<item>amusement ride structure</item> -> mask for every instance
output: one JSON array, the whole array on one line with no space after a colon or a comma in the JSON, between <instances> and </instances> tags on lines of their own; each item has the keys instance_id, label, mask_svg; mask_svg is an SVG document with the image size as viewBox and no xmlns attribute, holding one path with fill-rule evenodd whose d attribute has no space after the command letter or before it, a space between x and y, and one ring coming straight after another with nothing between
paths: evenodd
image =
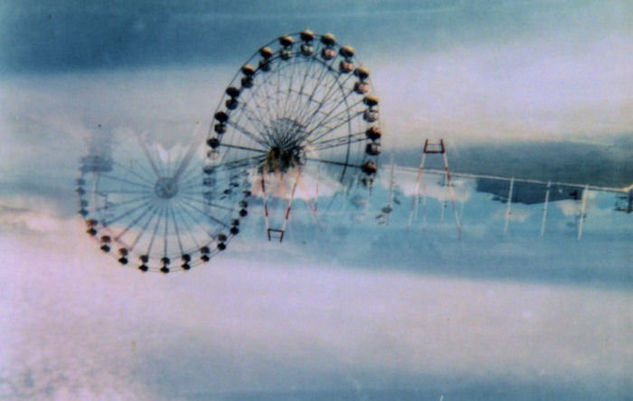
<instances>
[{"instance_id":1,"label":"amusement ride structure","mask_svg":"<svg viewBox=\"0 0 633 401\"><path fill-rule=\"evenodd\" d=\"M380 153L381 133L379 122L378 98L372 91L369 69L359 63L351 46L340 46L333 34L318 35L305 29L302 33L283 36L263 46L248 59L230 83L214 115L215 122L210 129L207 141L209 166L207 173L213 175L216 168L234 168L251 169L254 184L253 193L262 198L268 239L275 236L283 240L298 186L304 195L311 194L314 202L318 196L318 183L321 177L329 177L345 187L358 180L370 186L377 171L377 157ZM273 219L270 205L272 198L282 199L285 204L279 219ZM306 188L306 182L315 183L314 188Z\"/></svg>"},{"instance_id":2,"label":"amusement ride structure","mask_svg":"<svg viewBox=\"0 0 633 401\"><path fill-rule=\"evenodd\" d=\"M448 163L448 145L444 139L424 139L418 168L398 166L391 159L388 184L382 186L377 179L382 137L378 99L373 89L368 68L359 62L353 47L340 44L332 33L320 35L306 30L299 33L281 36L259 48L240 68L228 85L215 111L207 135L197 135L167 149L147 135L137 133L96 135L89 144L88 154L81 159L76 191L79 196L79 213L84 220L86 233L97 241L102 251L114 255L120 264L135 266L142 271L183 271L206 262L224 249L243 226L239 223L250 213L259 213L265 227L265 238L282 242L286 235L294 203L300 199L311 213L330 213L339 225L343 220L341 215L368 209L371 203L358 194L360 189L367 195L380 189L384 202L373 223L384 227L395 223L395 210L401 207L401 196L412 197L407 218L401 212L399 219L407 229L415 228L422 207L422 228L426 225L427 199L433 198L440 206L442 222L450 200L457 232L454 240L461 240L464 232L464 180L474 180L476 187L471 189L502 203L499 213L503 222L502 236L511 235L511 222L520 217L516 208L521 205L542 204L539 222L534 224L536 236L546 236L550 202L572 202L575 238L582 239L591 198L598 192L616 194L615 210L630 214L633 210L633 187L613 188L498 176L451 172ZM426 164L430 157L439 159L441 168L429 168ZM401 177L410 175L406 184ZM363 220L352 218L355 225ZM256 206L249 213L249 203Z\"/></svg>"},{"instance_id":3,"label":"amusement ride structure","mask_svg":"<svg viewBox=\"0 0 633 401\"><path fill-rule=\"evenodd\" d=\"M245 176L229 169L216 172L212 181L204 172L204 165L202 140L194 141L188 146L174 147L168 152L155 142L149 142L145 136L133 134L125 136L117 143L113 142L115 137L109 133L100 141L93 140L87 156L82 157L76 191L79 196L80 214L85 220L86 232L97 240L102 251L113 254L122 265L134 264L142 271L154 270L169 273L174 267L185 270L210 260L213 255L225 249L232 237L239 232L240 218L247 214L244 198L249 195L240 189L245 187Z\"/></svg>"},{"instance_id":4,"label":"amusement ride structure","mask_svg":"<svg viewBox=\"0 0 633 401\"><path fill-rule=\"evenodd\" d=\"M88 155L82 158L76 190L79 196L80 214L85 220L86 232L97 240L102 251L114 254L123 266L134 262L141 271L156 270L167 274L175 267L185 270L210 260L211 256L225 249L231 238L239 232L240 219L247 216L249 200L256 197L263 205L267 238L283 240L295 198L298 194L316 210L320 181L326 179L337 184L334 191L342 191L354 185L372 186L378 168L377 158L381 151L378 98L373 92L369 69L360 64L352 47L340 45L333 34L318 35L306 29L300 33L283 36L263 46L248 59L230 83L215 113L206 141L206 148L195 139L189 146L166 150L139 134L128 135L116 143L112 137L90 143Z\"/></svg>"}]
</instances>

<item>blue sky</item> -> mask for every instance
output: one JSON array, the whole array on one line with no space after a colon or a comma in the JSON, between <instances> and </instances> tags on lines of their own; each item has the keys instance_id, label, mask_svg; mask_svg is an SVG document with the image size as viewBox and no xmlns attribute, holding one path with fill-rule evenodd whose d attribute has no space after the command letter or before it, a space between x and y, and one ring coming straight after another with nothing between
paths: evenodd
<instances>
[{"instance_id":1,"label":"blue sky","mask_svg":"<svg viewBox=\"0 0 633 401\"><path fill-rule=\"evenodd\" d=\"M428 226L406 227L415 175L398 173L400 200L388 227L376 226L374 217L387 200L384 174L367 208L354 215L325 214L318 224L299 202L287 242L273 245L263 239L261 215L250 215L242 235L208 266L168 277L123 269L87 239L77 213L73 182L91 136L150 131L166 147L188 141L197 122L206 127L226 85L240 66L258 47L284 33L310 28L318 32L330 31L356 48L358 57L372 69L373 84L381 100L381 115L387 152L419 146L423 137L444 136L451 142L450 157L468 157L468 146L518 141L581 143L612 150L614 166L630 161L633 118L633 7L629 1L506 1L282 2L117 2L33 1L0 4L0 232L0 344L0 398L56 400L183 400L318 399L465 399L628 399L633 368L629 215L613 212L614 195L591 192L583 241L576 241L578 202L565 201L552 204L547 235L539 240L541 205L515 205L508 235L503 235L505 204L494 202L467 180L459 182L460 208L463 202L464 240L457 242L453 220L439 220L440 204L431 195L426 209ZM428 190L441 190L430 176Z\"/></svg>"}]
</instances>

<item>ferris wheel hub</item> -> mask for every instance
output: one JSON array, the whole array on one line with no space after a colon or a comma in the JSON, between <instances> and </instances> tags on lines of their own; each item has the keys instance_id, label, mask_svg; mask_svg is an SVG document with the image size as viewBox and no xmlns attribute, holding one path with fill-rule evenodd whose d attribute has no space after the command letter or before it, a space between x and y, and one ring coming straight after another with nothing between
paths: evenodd
<instances>
[{"instance_id":1,"label":"ferris wheel hub","mask_svg":"<svg viewBox=\"0 0 633 401\"><path fill-rule=\"evenodd\" d=\"M266 134L268 139L269 147L266 158L266 169L269 171L277 171L286 172L287 170L301 165L304 152L303 139L305 132L305 127L297 121L287 118L280 118L275 120Z\"/></svg>"},{"instance_id":2,"label":"ferris wheel hub","mask_svg":"<svg viewBox=\"0 0 633 401\"><path fill-rule=\"evenodd\" d=\"M174 197L178 192L178 183L175 177L160 177L157 181L154 187L154 191L157 196L162 199L169 199Z\"/></svg>"}]
</instances>

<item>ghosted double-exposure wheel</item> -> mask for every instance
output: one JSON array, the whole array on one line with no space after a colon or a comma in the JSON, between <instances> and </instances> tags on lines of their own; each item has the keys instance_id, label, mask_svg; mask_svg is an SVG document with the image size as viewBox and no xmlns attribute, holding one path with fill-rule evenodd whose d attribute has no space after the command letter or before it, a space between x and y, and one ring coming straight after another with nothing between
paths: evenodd
<instances>
[{"instance_id":1,"label":"ghosted double-exposure wheel","mask_svg":"<svg viewBox=\"0 0 633 401\"><path fill-rule=\"evenodd\" d=\"M138 135L120 138L115 144L109 138L106 144L92 145L87 155L81 159L80 176L76 181L80 207L79 213L85 220L86 232L97 240L102 251L115 255L120 264L136 266L142 271L159 271L165 273L175 270L186 270L210 260L213 255L225 249L231 238L239 232L240 217L247 213L239 202L249 195L243 191L245 178L231 171L218 169L212 177L205 173L205 154L201 138L188 145L177 145L165 150L158 144Z\"/></svg>"}]
</instances>

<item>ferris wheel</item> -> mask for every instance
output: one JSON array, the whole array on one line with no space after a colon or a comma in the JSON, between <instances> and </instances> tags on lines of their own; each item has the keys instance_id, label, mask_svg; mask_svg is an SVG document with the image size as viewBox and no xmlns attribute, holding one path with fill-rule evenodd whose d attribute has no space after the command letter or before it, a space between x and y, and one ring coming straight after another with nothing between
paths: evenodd
<instances>
[{"instance_id":1,"label":"ferris wheel","mask_svg":"<svg viewBox=\"0 0 633 401\"><path fill-rule=\"evenodd\" d=\"M244 63L226 89L225 94L216 110L208 135L209 158L216 167L237 165L251 170L251 181L263 198L269 239L272 230L283 236L293 199L298 192L309 193L310 189L301 188L302 177L311 176L310 182L318 182L320 177L328 177L335 180L342 189L358 181L370 186L377 171L377 158L381 151L381 131L379 123L379 101L372 88L369 69L358 62L352 46L339 44L334 35L327 33L320 36L306 29L300 33L283 36L263 46ZM278 229L269 226L267 202L269 197L280 194L287 199L284 221Z\"/></svg>"},{"instance_id":2,"label":"ferris wheel","mask_svg":"<svg viewBox=\"0 0 633 401\"><path fill-rule=\"evenodd\" d=\"M245 177L227 168L218 169L212 178L204 173L205 163L202 140L172 146L168 149L142 135L133 135L121 138L115 143L109 139L107 144L91 144L88 154L82 158L76 191L79 196L79 213L85 220L86 232L97 240L102 251L115 255L121 265L134 265L142 271L158 271L165 273L176 270L186 270L209 261L212 256L225 249L231 238L239 232L240 217L247 215L245 198L250 195L243 190Z\"/></svg>"}]
</instances>

